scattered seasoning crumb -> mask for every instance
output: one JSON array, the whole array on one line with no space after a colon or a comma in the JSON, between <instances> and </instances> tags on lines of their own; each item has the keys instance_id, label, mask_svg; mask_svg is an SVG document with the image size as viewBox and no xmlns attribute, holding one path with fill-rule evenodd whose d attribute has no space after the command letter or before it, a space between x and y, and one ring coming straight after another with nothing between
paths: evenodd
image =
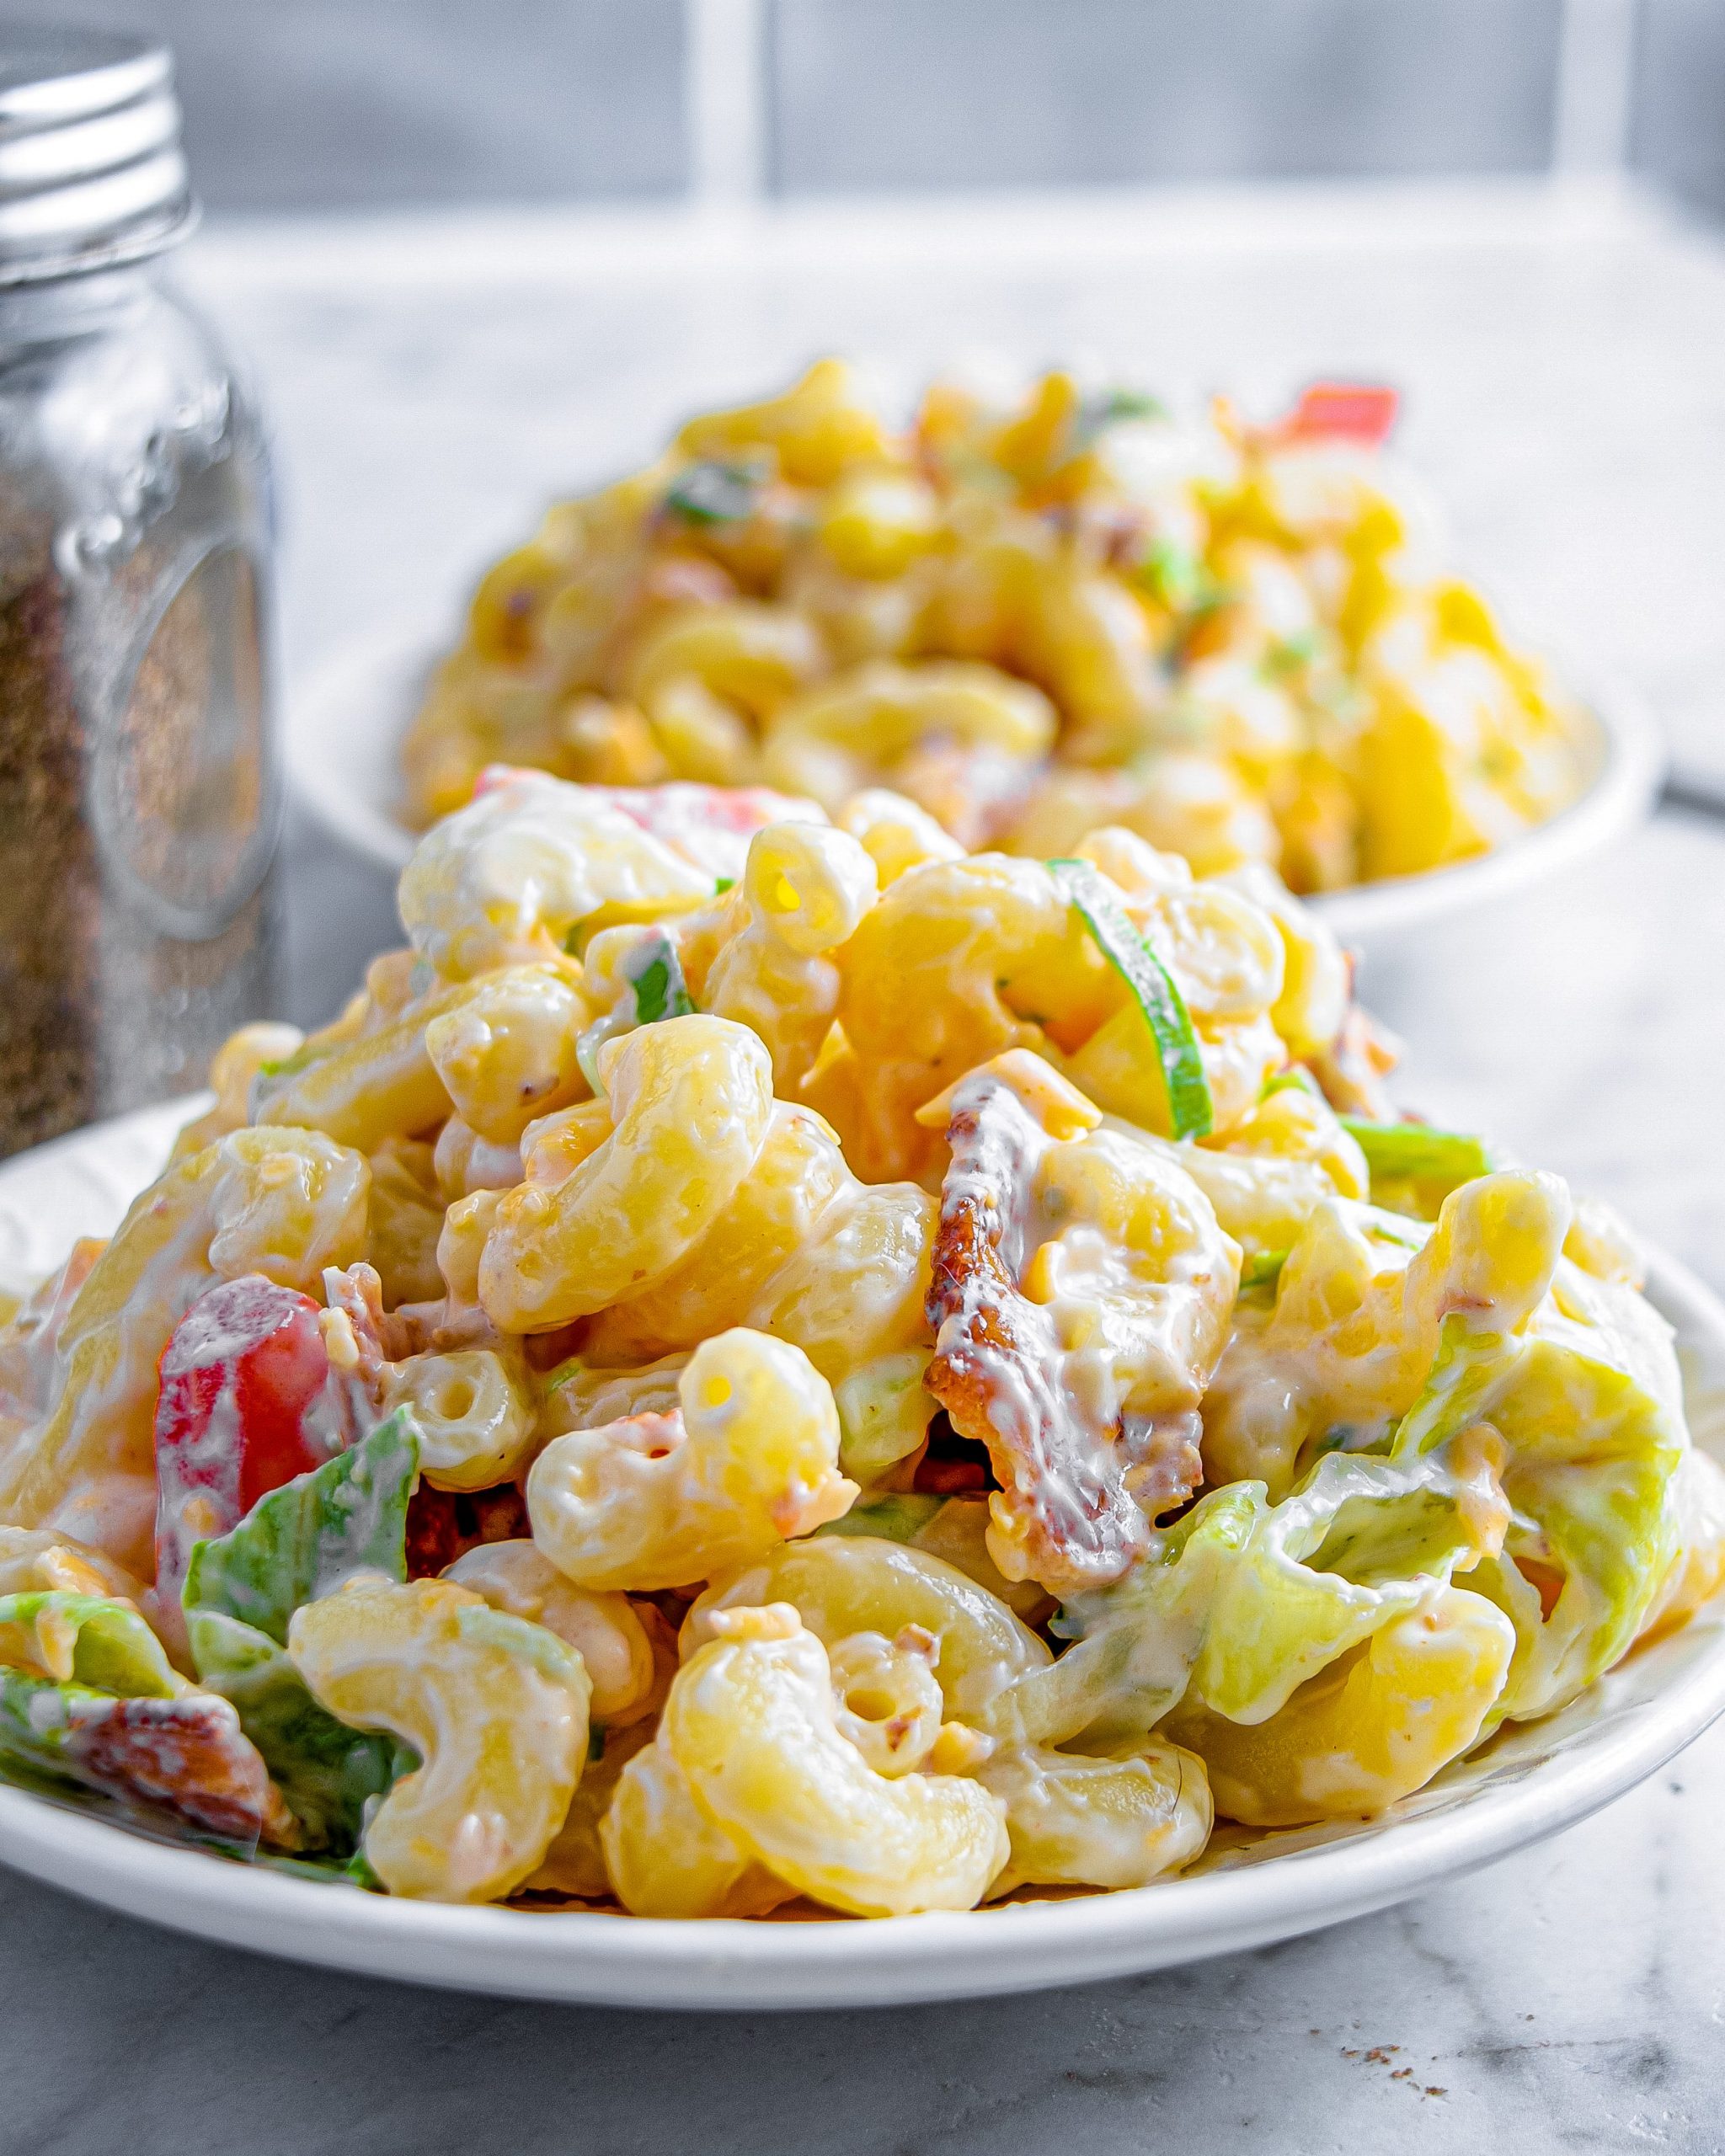
<instances>
[{"instance_id":1,"label":"scattered seasoning crumb","mask_svg":"<svg viewBox=\"0 0 1725 2156\"><path fill-rule=\"evenodd\" d=\"M1446 2098L1448 2092L1446 2088L1434 2085L1425 2086L1423 2093L1428 2097Z\"/></svg>"}]
</instances>

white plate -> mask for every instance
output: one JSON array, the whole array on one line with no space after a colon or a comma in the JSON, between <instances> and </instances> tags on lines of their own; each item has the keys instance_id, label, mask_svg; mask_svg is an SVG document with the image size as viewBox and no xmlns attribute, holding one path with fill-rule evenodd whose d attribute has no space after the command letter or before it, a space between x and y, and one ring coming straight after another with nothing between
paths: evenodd
<instances>
[{"instance_id":1,"label":"white plate","mask_svg":"<svg viewBox=\"0 0 1725 2156\"><path fill-rule=\"evenodd\" d=\"M1324 895L1313 903L1344 942L1363 949L1539 882L1607 845L1644 818L1662 781L1665 756L1657 728L1635 696L1616 686L1592 695L1584 715L1591 730L1583 746L1586 784L1578 799L1556 818L1487 856L1451 867ZM316 672L290 707L286 746L288 771L297 798L324 827L362 856L395 874L405 864L415 840L398 818L398 745L445 643L419 625L397 627L343 647Z\"/></svg>"},{"instance_id":2,"label":"white plate","mask_svg":"<svg viewBox=\"0 0 1725 2156\"><path fill-rule=\"evenodd\" d=\"M1578 1822L1653 1773L1725 1710L1725 1608L1717 1604L1685 1628L1629 1659L1558 1716L1514 1731L1379 1820L1233 1838L1208 1854L1196 1874L1140 1891L873 1921L673 1922L581 1913L455 1908L385 1899L152 1842L19 1791L0 1788L0 1861L111 1908L216 1940L307 1961L455 1988L620 2005L713 2009L814 2008L913 2002L1026 1990L1141 1972L1263 1944L1370 1912L1470 1870ZM0 1166L0 1209L8 1262L46 1268L73 1233L109 1230L191 1105L183 1102L104 1124ZM1649 1290L1681 1337L1695 1424L1717 1442L1725 1393L1725 1309L1680 1266L1658 1259Z\"/></svg>"}]
</instances>

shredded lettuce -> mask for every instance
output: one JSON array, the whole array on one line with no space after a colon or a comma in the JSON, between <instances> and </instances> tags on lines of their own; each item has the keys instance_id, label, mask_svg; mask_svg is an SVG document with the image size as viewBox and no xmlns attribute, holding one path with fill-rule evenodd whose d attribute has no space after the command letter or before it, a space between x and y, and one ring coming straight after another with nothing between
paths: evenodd
<instances>
[{"instance_id":1,"label":"shredded lettuce","mask_svg":"<svg viewBox=\"0 0 1725 2156\"><path fill-rule=\"evenodd\" d=\"M244 1733L262 1755L286 1802L305 1828L308 1847L352 1849L361 1835L368 1805L386 1794L399 1775L419 1765L417 1753L389 1735L354 1730L328 1712L313 1697L284 1649L264 1633L218 1611L193 1611L187 1622L193 1657L202 1682L234 1705Z\"/></svg>"},{"instance_id":2,"label":"shredded lettuce","mask_svg":"<svg viewBox=\"0 0 1725 2156\"><path fill-rule=\"evenodd\" d=\"M0 1662L36 1670L43 1675L61 1676L81 1686L122 1697L173 1698L185 1689L184 1683L173 1669L158 1638L137 1609L127 1601L62 1591L19 1593L0 1598Z\"/></svg>"},{"instance_id":3,"label":"shredded lettuce","mask_svg":"<svg viewBox=\"0 0 1725 2156\"><path fill-rule=\"evenodd\" d=\"M193 1659L202 1684L230 1701L313 1848L350 1849L361 1833L366 1807L417 1762L412 1752L387 1736L357 1732L332 1716L315 1700L285 1651L288 1622L296 1608L332 1593L358 1572L377 1572L404 1580L406 1508L419 1472L419 1438L409 1410L399 1409L355 1448L265 1496L228 1535L195 1545L183 1598Z\"/></svg>"},{"instance_id":4,"label":"shredded lettuce","mask_svg":"<svg viewBox=\"0 0 1725 2156\"><path fill-rule=\"evenodd\" d=\"M949 1500L943 1495L908 1492L861 1499L841 1518L826 1523L814 1531L818 1535L856 1535L873 1536L905 1544L913 1543Z\"/></svg>"},{"instance_id":5,"label":"shredded lettuce","mask_svg":"<svg viewBox=\"0 0 1725 2156\"><path fill-rule=\"evenodd\" d=\"M195 1610L211 1610L238 1620L285 1646L289 1619L300 1605L330 1593L357 1572L379 1571L398 1581L405 1577L405 1525L408 1501L419 1476L419 1438L410 1412L403 1406L354 1448L266 1495L229 1534L194 1545L182 1601L189 1618Z\"/></svg>"}]
</instances>

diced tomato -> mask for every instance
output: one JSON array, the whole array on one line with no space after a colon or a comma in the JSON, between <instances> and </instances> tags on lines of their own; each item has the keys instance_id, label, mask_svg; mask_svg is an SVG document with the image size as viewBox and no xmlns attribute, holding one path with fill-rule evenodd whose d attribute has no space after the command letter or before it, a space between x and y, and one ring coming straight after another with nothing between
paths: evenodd
<instances>
[{"instance_id":1,"label":"diced tomato","mask_svg":"<svg viewBox=\"0 0 1725 2156\"><path fill-rule=\"evenodd\" d=\"M155 1432L158 1490L157 1550L158 1601L176 1606L192 1546L197 1540L228 1532L265 1493L343 1450L356 1433L349 1390L330 1370L315 1301L258 1274L211 1288L185 1314L161 1358Z\"/></svg>"},{"instance_id":2,"label":"diced tomato","mask_svg":"<svg viewBox=\"0 0 1725 2156\"><path fill-rule=\"evenodd\" d=\"M1340 438L1372 446L1381 446L1392 430L1398 410L1398 393L1392 387L1321 382L1306 387L1280 431L1284 439Z\"/></svg>"}]
</instances>

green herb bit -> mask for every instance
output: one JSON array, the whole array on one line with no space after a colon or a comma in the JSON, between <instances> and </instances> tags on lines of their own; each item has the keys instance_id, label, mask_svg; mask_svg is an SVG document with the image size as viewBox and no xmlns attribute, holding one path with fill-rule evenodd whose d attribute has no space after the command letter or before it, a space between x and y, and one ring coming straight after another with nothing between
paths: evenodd
<instances>
[{"instance_id":1,"label":"green herb bit","mask_svg":"<svg viewBox=\"0 0 1725 2156\"><path fill-rule=\"evenodd\" d=\"M1169 538L1156 539L1133 571L1134 579L1148 595L1178 615L1198 614L1209 607L1220 590L1199 554Z\"/></svg>"},{"instance_id":2,"label":"green herb bit","mask_svg":"<svg viewBox=\"0 0 1725 2156\"><path fill-rule=\"evenodd\" d=\"M908 1544L913 1542L949 1501L944 1496L908 1492L858 1500L842 1518L827 1523L814 1530L815 1535L867 1536Z\"/></svg>"},{"instance_id":3,"label":"green herb bit","mask_svg":"<svg viewBox=\"0 0 1725 2156\"><path fill-rule=\"evenodd\" d=\"M1274 1074L1263 1083L1260 1096L1261 1102L1284 1090L1296 1089L1321 1098L1321 1091L1308 1069L1304 1065L1295 1064Z\"/></svg>"},{"instance_id":4,"label":"green herb bit","mask_svg":"<svg viewBox=\"0 0 1725 2156\"><path fill-rule=\"evenodd\" d=\"M1242 1292L1276 1283L1290 1253L1285 1249L1259 1253L1247 1259L1242 1269L1240 1284Z\"/></svg>"},{"instance_id":5,"label":"green herb bit","mask_svg":"<svg viewBox=\"0 0 1725 2156\"><path fill-rule=\"evenodd\" d=\"M715 880L715 895L722 895L733 889L737 879L729 876L719 876Z\"/></svg>"},{"instance_id":6,"label":"green herb bit","mask_svg":"<svg viewBox=\"0 0 1725 2156\"><path fill-rule=\"evenodd\" d=\"M419 1765L418 1753L391 1736L356 1730L340 1722L315 1700L283 1647L253 1626L214 1609L193 1609L187 1625L193 1657L201 1681L234 1705L244 1732L260 1753L313 1849L352 1849L362 1830L367 1806L388 1791L397 1777Z\"/></svg>"},{"instance_id":7,"label":"green herb bit","mask_svg":"<svg viewBox=\"0 0 1725 2156\"><path fill-rule=\"evenodd\" d=\"M695 1006L688 991L676 951L669 937L660 936L647 946L641 967L628 975L633 987L636 1021L643 1025L694 1013Z\"/></svg>"},{"instance_id":8,"label":"green herb bit","mask_svg":"<svg viewBox=\"0 0 1725 2156\"><path fill-rule=\"evenodd\" d=\"M1307 630L1275 642L1269 648L1263 662L1263 671L1274 680L1300 674L1312 664L1317 654L1317 640L1315 632Z\"/></svg>"},{"instance_id":9,"label":"green herb bit","mask_svg":"<svg viewBox=\"0 0 1725 2156\"><path fill-rule=\"evenodd\" d=\"M321 1059L328 1051L314 1039L307 1042L288 1056L263 1062L258 1067L258 1075L265 1078L297 1075Z\"/></svg>"},{"instance_id":10,"label":"green herb bit","mask_svg":"<svg viewBox=\"0 0 1725 2156\"><path fill-rule=\"evenodd\" d=\"M760 463L708 460L690 464L673 480L664 498L666 510L689 522L705 526L745 520L756 511L766 472Z\"/></svg>"},{"instance_id":11,"label":"green herb bit","mask_svg":"<svg viewBox=\"0 0 1725 2156\"><path fill-rule=\"evenodd\" d=\"M1495 1170L1497 1161L1487 1144L1477 1136L1446 1131L1414 1122L1381 1123L1358 1117L1343 1116L1338 1121L1362 1147L1375 1193L1380 1182L1413 1182L1441 1187L1445 1193Z\"/></svg>"},{"instance_id":12,"label":"green herb bit","mask_svg":"<svg viewBox=\"0 0 1725 2156\"><path fill-rule=\"evenodd\" d=\"M1176 1139L1207 1135L1214 1127L1213 1105L1195 1031L1178 988L1170 973L1134 926L1111 887L1093 867L1080 860L1060 859L1048 863L1058 883L1086 924L1100 950L1127 984L1146 1021L1161 1066L1169 1109L1172 1134Z\"/></svg>"},{"instance_id":13,"label":"green herb bit","mask_svg":"<svg viewBox=\"0 0 1725 2156\"><path fill-rule=\"evenodd\" d=\"M1125 422L1146 419L1163 420L1168 417L1167 408L1154 396L1131 388L1114 387L1082 399L1074 419L1071 437L1075 453L1087 451L1110 426Z\"/></svg>"}]
</instances>

